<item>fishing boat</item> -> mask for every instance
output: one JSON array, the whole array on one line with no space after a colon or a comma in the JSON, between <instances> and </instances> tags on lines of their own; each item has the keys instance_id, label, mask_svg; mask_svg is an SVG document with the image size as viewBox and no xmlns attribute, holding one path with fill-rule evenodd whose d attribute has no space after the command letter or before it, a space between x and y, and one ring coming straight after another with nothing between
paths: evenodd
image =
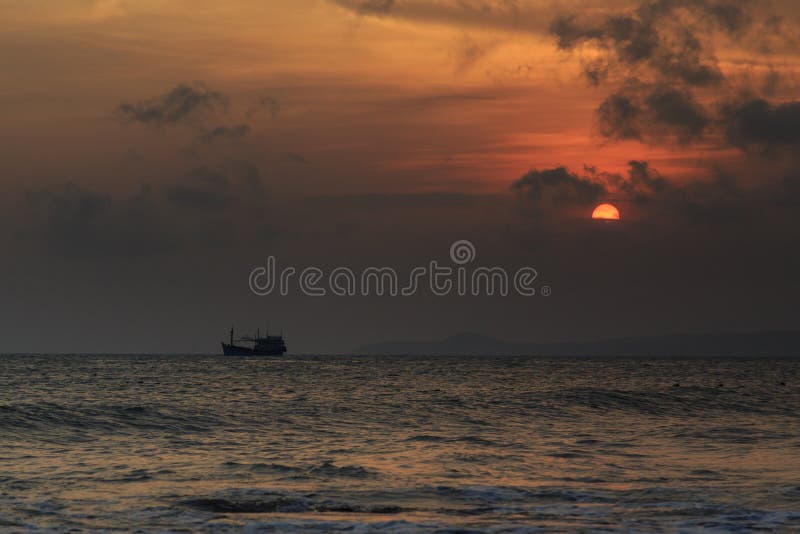
<instances>
[{"instance_id":1,"label":"fishing boat","mask_svg":"<svg viewBox=\"0 0 800 534\"><path fill-rule=\"evenodd\" d=\"M234 339L234 328L232 327L230 331L230 338L228 344L222 342L223 355L228 356L281 356L285 354L287 350L283 335L271 336L268 334L264 337L260 336L260 330L253 336L247 336Z\"/></svg>"}]
</instances>

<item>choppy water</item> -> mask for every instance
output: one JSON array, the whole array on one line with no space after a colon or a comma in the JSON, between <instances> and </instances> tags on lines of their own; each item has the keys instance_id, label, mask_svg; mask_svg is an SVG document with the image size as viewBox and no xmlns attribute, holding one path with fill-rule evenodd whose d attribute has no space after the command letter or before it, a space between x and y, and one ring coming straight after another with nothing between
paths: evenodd
<instances>
[{"instance_id":1,"label":"choppy water","mask_svg":"<svg viewBox=\"0 0 800 534\"><path fill-rule=\"evenodd\" d=\"M620 359L306 357L281 360L180 357L0 357L0 530L55 529L230 530L320 532L490 531L511 532L623 529L627 531L746 531L752 529L790 530L800 525L800 360L672 360Z\"/></svg>"}]
</instances>

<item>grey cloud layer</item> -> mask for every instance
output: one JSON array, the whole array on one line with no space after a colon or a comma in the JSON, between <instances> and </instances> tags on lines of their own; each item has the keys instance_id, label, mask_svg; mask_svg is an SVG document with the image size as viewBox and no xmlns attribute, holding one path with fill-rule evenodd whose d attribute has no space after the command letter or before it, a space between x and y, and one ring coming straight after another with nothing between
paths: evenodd
<instances>
[{"instance_id":1,"label":"grey cloud layer","mask_svg":"<svg viewBox=\"0 0 800 534\"><path fill-rule=\"evenodd\" d=\"M23 208L33 236L41 239L47 248L63 256L94 258L98 256L115 257L151 256L172 253L196 241L196 236L203 236L199 245L216 243L215 237L223 227L230 229L226 238L236 238L236 229L231 224L231 215L239 212L248 213L248 222L255 225L264 223L264 207L267 200L262 188L260 174L257 168L245 161L232 161L219 167L199 167L191 170L175 183L157 186L143 185L133 195L112 195L103 191L71 183L47 186L26 192Z\"/></svg>"},{"instance_id":2,"label":"grey cloud layer","mask_svg":"<svg viewBox=\"0 0 800 534\"><path fill-rule=\"evenodd\" d=\"M742 148L759 147L769 150L787 146L800 149L800 102L771 103L765 99L758 98L727 105L721 110L725 121L725 132L727 139L732 145Z\"/></svg>"},{"instance_id":3,"label":"grey cloud layer","mask_svg":"<svg viewBox=\"0 0 800 534\"><path fill-rule=\"evenodd\" d=\"M444 24L480 28L495 28L521 32L546 29L547 16L554 14L550 6L544 7L539 3L528 3L517 0L329 0L333 3L361 16L392 17L426 23Z\"/></svg>"},{"instance_id":4,"label":"grey cloud layer","mask_svg":"<svg viewBox=\"0 0 800 534\"><path fill-rule=\"evenodd\" d=\"M600 131L603 136L620 140L633 139L640 140L673 138L681 143L687 143L701 137L711 122L709 114L690 91L665 85L655 85L649 86L639 83L630 82L604 100L597 109L597 118Z\"/></svg>"},{"instance_id":5,"label":"grey cloud layer","mask_svg":"<svg viewBox=\"0 0 800 534\"><path fill-rule=\"evenodd\" d=\"M596 202L608 193L606 186L598 181L583 177L569 171L564 167L542 170L531 170L512 184L512 189L522 193L539 203L546 203L550 205L576 204L583 205L591 204Z\"/></svg>"},{"instance_id":6,"label":"grey cloud layer","mask_svg":"<svg viewBox=\"0 0 800 534\"><path fill-rule=\"evenodd\" d=\"M716 47L725 42L764 56L763 65L770 65L769 55L777 45L790 46L798 32L792 25L797 15L790 15L792 3L757 0L641 0L637 2L565 2L553 4L507 0L330 0L338 5L361 15L390 16L402 19L467 27L495 28L525 32L550 31L560 49L579 53L587 78L596 85L608 84L612 89L597 106L597 123L600 134L611 139L661 143L723 142L740 149L762 144L793 147L800 133L800 121L778 123L779 112L792 116L796 103L768 101L780 76L771 68L755 92L727 75L720 67ZM457 70L464 70L485 52L485 47L466 41L456 55ZM580 53L585 46L592 52L585 55ZM716 100L709 104L709 94Z\"/></svg>"},{"instance_id":7,"label":"grey cloud layer","mask_svg":"<svg viewBox=\"0 0 800 534\"><path fill-rule=\"evenodd\" d=\"M161 95L134 102L120 104L116 111L116 116L125 122L157 127L185 125L197 130L197 141L207 144L222 140L235 141L245 138L252 130L250 120L261 110L266 109L272 118L278 115L281 102L270 96L260 96L243 115L243 123L229 125L207 126L220 118L220 114L229 112L233 98L222 92L214 90L201 83L180 83L169 91Z\"/></svg>"},{"instance_id":8,"label":"grey cloud layer","mask_svg":"<svg viewBox=\"0 0 800 534\"><path fill-rule=\"evenodd\" d=\"M789 175L780 180L760 183L747 187L735 176L717 171L712 180L675 181L664 177L646 161L629 161L628 172L624 175L599 171L595 167L586 166L581 174L570 171L563 167L530 171L512 184L512 188L530 202L534 212L554 205L590 207L602 201L624 202L647 209L649 214L662 213L671 219L663 224L669 225L684 222L711 222L748 221L759 226L765 212L785 215L790 219L797 218L793 209L800 201L800 173Z\"/></svg>"},{"instance_id":9,"label":"grey cloud layer","mask_svg":"<svg viewBox=\"0 0 800 534\"><path fill-rule=\"evenodd\" d=\"M163 214L157 207L157 201L150 187L144 187L135 195L119 199L112 198L109 194L74 184L62 184L37 189L27 193L25 206L27 219L32 226L31 230L34 236L42 239L47 248L61 256L91 258L118 256L132 257L164 253L174 248L176 243L161 223Z\"/></svg>"},{"instance_id":10,"label":"grey cloud layer","mask_svg":"<svg viewBox=\"0 0 800 534\"><path fill-rule=\"evenodd\" d=\"M229 126L218 126L201 135L200 140L206 143L210 143L216 140L226 139L231 140L235 140L243 138L250 132L251 128L248 124L239 124L241 125Z\"/></svg>"},{"instance_id":11,"label":"grey cloud layer","mask_svg":"<svg viewBox=\"0 0 800 534\"><path fill-rule=\"evenodd\" d=\"M196 241L213 242L222 229L230 229L230 237L235 237L237 220L231 213L249 212L248 220L257 226L265 224L265 194L259 169L249 161L236 159L225 144L218 149L205 148L204 159L210 163L194 167L173 179L151 186L144 183L135 194L112 194L103 190L72 183L50 185L27 191L21 207L30 232L51 250L63 256L90 257L100 256L121 257L149 256L170 253ZM248 135L252 127L246 123L206 128L205 124L216 118L215 113L227 111L232 99L228 95L199 83L181 83L162 95L120 105L115 112L126 122L158 127L184 125L196 133L201 144L193 149L193 155L206 145L223 140L236 141ZM277 106L276 100L258 106ZM133 150L136 161L143 157Z\"/></svg>"},{"instance_id":12,"label":"grey cloud layer","mask_svg":"<svg viewBox=\"0 0 800 534\"><path fill-rule=\"evenodd\" d=\"M556 36L559 48L570 50L582 44L589 44L606 52L600 63L591 63L587 73L592 81L599 82L614 68L632 69L645 67L651 74L673 81L677 80L692 86L709 86L721 83L725 78L718 66L713 47L708 41L709 34L718 29L732 37L739 37L754 23L749 11L754 2L746 0L656 0L643 2L632 12L625 11L610 15L599 21L580 22L577 15L565 15L556 18L551 25L551 32Z\"/></svg>"},{"instance_id":13,"label":"grey cloud layer","mask_svg":"<svg viewBox=\"0 0 800 534\"><path fill-rule=\"evenodd\" d=\"M739 85L720 70L714 46L714 35L719 34L761 53L769 52L760 46L758 36L778 23L779 17L768 12L759 0L645 0L634 10L608 14L598 20L582 20L575 14L563 15L552 21L551 30L559 47L566 50L575 50L586 44L601 56L585 62L585 74L594 84L611 83L616 87L599 105L596 113L599 131L604 137L621 140L633 139L652 143L675 142L684 144L700 140L714 139L735 147L796 148L800 137L800 102L770 102L765 98L774 91L777 74L771 68L762 85L760 96L752 87ZM713 88L718 101L708 104L708 88Z\"/></svg>"},{"instance_id":14,"label":"grey cloud layer","mask_svg":"<svg viewBox=\"0 0 800 534\"><path fill-rule=\"evenodd\" d=\"M121 118L128 121L157 126L173 125L183 122L204 111L214 111L228 106L229 99L226 95L220 92L210 90L202 84L185 84L180 84L170 91L160 96L132 103L125 103L119 106L117 112Z\"/></svg>"},{"instance_id":15,"label":"grey cloud layer","mask_svg":"<svg viewBox=\"0 0 800 534\"><path fill-rule=\"evenodd\" d=\"M385 14L390 12L394 6L395 0L361 0L353 5L359 12L369 14Z\"/></svg>"}]
</instances>

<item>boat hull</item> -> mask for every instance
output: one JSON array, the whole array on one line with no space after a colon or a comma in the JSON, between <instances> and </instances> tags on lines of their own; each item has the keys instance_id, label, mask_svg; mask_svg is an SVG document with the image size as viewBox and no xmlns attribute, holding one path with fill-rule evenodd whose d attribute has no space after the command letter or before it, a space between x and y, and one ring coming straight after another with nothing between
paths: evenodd
<instances>
[{"instance_id":1,"label":"boat hull","mask_svg":"<svg viewBox=\"0 0 800 534\"><path fill-rule=\"evenodd\" d=\"M228 344L222 343L223 354L226 356L282 356L285 354L285 350L256 350L246 347L237 346L232 344Z\"/></svg>"}]
</instances>

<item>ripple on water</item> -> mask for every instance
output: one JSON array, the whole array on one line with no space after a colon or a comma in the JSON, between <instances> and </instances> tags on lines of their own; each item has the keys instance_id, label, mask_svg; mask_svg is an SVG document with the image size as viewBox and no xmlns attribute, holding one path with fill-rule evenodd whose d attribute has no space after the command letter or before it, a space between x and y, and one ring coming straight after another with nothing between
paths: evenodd
<instances>
[{"instance_id":1,"label":"ripple on water","mask_svg":"<svg viewBox=\"0 0 800 534\"><path fill-rule=\"evenodd\" d=\"M63 357L10 357L0 360L0 392L12 392L0 400L0 531L53 529L171 531L419 532L636 531L789 531L800 516L800 490L797 486L800 388L775 386L781 381L800 384L800 360L738 360L419 358L314 357L271 360L216 358L67 356Z\"/></svg>"},{"instance_id":2,"label":"ripple on water","mask_svg":"<svg viewBox=\"0 0 800 534\"><path fill-rule=\"evenodd\" d=\"M257 513L280 513L284 514L314 512L325 513L329 512L340 513L375 514L397 514L405 511L401 507L390 504L373 504L365 505L339 500L321 498L313 494L301 494L269 490L245 489L223 491L212 497L198 497L180 501L178 505L202 511L217 513L250 514Z\"/></svg>"}]
</instances>

